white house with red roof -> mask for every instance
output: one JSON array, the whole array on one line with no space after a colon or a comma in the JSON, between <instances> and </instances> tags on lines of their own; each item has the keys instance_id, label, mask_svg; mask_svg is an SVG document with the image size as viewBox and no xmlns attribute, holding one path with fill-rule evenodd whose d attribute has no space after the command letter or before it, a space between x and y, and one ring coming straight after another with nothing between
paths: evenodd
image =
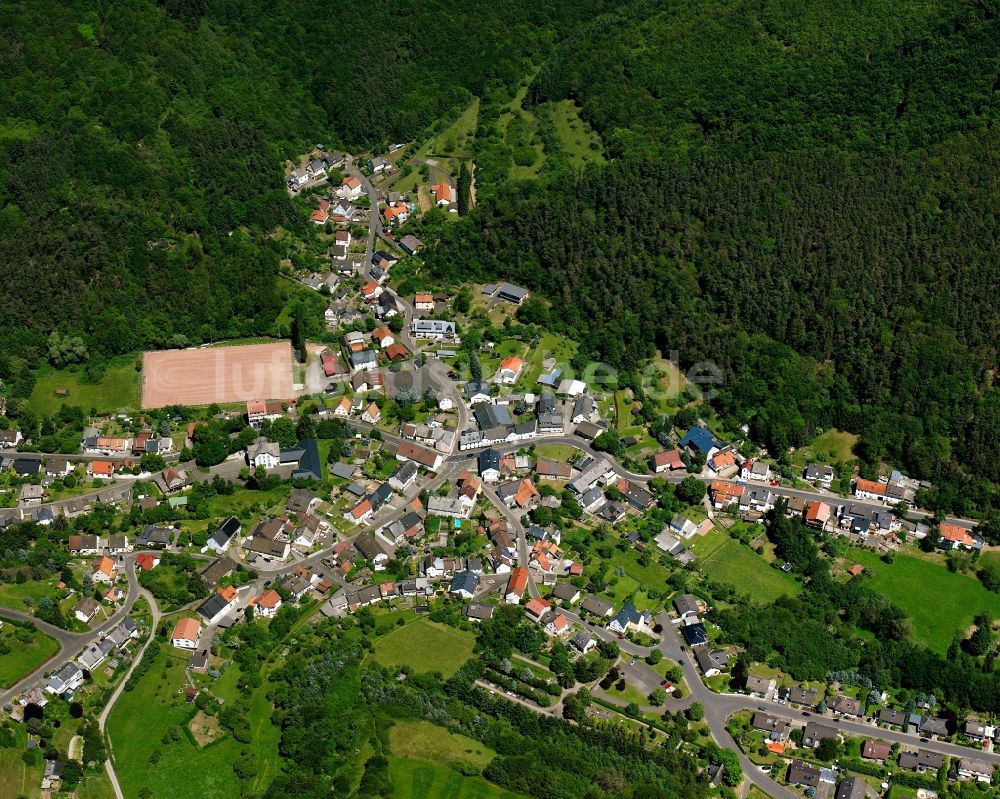
<instances>
[{"instance_id":1,"label":"white house with red roof","mask_svg":"<svg viewBox=\"0 0 1000 799\"><path fill-rule=\"evenodd\" d=\"M366 422L372 424L377 424L381 419L381 412L378 406L373 402L369 404L369 405L361 415L361 419Z\"/></svg>"},{"instance_id":2,"label":"white house with red roof","mask_svg":"<svg viewBox=\"0 0 1000 799\"><path fill-rule=\"evenodd\" d=\"M680 452L676 449L657 453L653 457L653 465L655 473L660 473L686 469L686 466L681 456Z\"/></svg>"},{"instance_id":3,"label":"white house with red roof","mask_svg":"<svg viewBox=\"0 0 1000 799\"><path fill-rule=\"evenodd\" d=\"M547 622L544 629L547 634L551 636L561 636L567 634L570 630L570 623L566 616L562 613L557 613Z\"/></svg>"},{"instance_id":4,"label":"white house with red roof","mask_svg":"<svg viewBox=\"0 0 1000 799\"><path fill-rule=\"evenodd\" d=\"M439 207L448 207L454 200L454 189L447 183L438 183L433 186L433 191L435 198L435 204Z\"/></svg>"},{"instance_id":5,"label":"white house with red roof","mask_svg":"<svg viewBox=\"0 0 1000 799\"><path fill-rule=\"evenodd\" d=\"M497 378L498 377L499 382L506 384L512 384L516 383L522 372L524 365L523 359L516 357L508 357L501 362Z\"/></svg>"},{"instance_id":6,"label":"white house with red roof","mask_svg":"<svg viewBox=\"0 0 1000 799\"><path fill-rule=\"evenodd\" d=\"M282 604L282 599L280 594L272 588L264 592L258 599L256 603L256 611L258 615L267 618L272 618L276 615Z\"/></svg>"},{"instance_id":7,"label":"white house with red roof","mask_svg":"<svg viewBox=\"0 0 1000 799\"><path fill-rule=\"evenodd\" d=\"M336 191L337 195L340 199L351 200L357 200L364 192L361 182L358 178L350 176L343 178L341 187Z\"/></svg>"},{"instance_id":8,"label":"white house with red roof","mask_svg":"<svg viewBox=\"0 0 1000 799\"><path fill-rule=\"evenodd\" d=\"M183 618L177 622L171 635L171 643L174 647L194 650L197 647L199 636L200 638L201 626L198 621L192 618Z\"/></svg>"}]
</instances>

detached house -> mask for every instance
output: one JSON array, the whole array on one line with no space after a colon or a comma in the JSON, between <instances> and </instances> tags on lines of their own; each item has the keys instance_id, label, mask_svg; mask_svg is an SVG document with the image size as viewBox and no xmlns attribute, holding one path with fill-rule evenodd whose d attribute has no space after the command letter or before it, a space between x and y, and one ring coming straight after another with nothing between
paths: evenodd
<instances>
[{"instance_id":1,"label":"detached house","mask_svg":"<svg viewBox=\"0 0 1000 799\"><path fill-rule=\"evenodd\" d=\"M836 474L831 466L816 464L809 464L804 471L804 479L821 487L829 489Z\"/></svg>"},{"instance_id":2,"label":"detached house","mask_svg":"<svg viewBox=\"0 0 1000 799\"><path fill-rule=\"evenodd\" d=\"M634 627L640 629L645 628L649 620L649 614L647 611L639 612L630 603L626 603L621 610L611 621L608 626L610 630L624 634Z\"/></svg>"},{"instance_id":3,"label":"detached house","mask_svg":"<svg viewBox=\"0 0 1000 799\"><path fill-rule=\"evenodd\" d=\"M939 526L939 547L946 549L955 549L962 548L971 550L974 549L982 549L983 545L983 540L977 536L973 535L966 529L958 525L952 523L942 522Z\"/></svg>"},{"instance_id":4,"label":"detached house","mask_svg":"<svg viewBox=\"0 0 1000 799\"><path fill-rule=\"evenodd\" d=\"M194 618L183 618L177 622L171 635L171 644L175 647L193 650L197 647L197 643L201 632L201 626Z\"/></svg>"},{"instance_id":5,"label":"detached house","mask_svg":"<svg viewBox=\"0 0 1000 799\"><path fill-rule=\"evenodd\" d=\"M529 574L528 569L523 566L518 566L511 570L507 585L505 596L505 601L509 604L518 604L524 595L528 584Z\"/></svg>"},{"instance_id":6,"label":"detached house","mask_svg":"<svg viewBox=\"0 0 1000 799\"><path fill-rule=\"evenodd\" d=\"M681 457L679 450L673 449L668 451L657 453L653 456L653 467L655 473L671 472L686 469L686 465Z\"/></svg>"},{"instance_id":7,"label":"detached house","mask_svg":"<svg viewBox=\"0 0 1000 799\"><path fill-rule=\"evenodd\" d=\"M498 377L499 382L507 384L512 384L516 383L523 369L524 363L521 358L513 357L508 357L501 362Z\"/></svg>"},{"instance_id":8,"label":"detached house","mask_svg":"<svg viewBox=\"0 0 1000 799\"><path fill-rule=\"evenodd\" d=\"M92 578L95 583L111 584L117 579L117 567L114 560L110 557L104 556L95 561L92 567Z\"/></svg>"}]
</instances>

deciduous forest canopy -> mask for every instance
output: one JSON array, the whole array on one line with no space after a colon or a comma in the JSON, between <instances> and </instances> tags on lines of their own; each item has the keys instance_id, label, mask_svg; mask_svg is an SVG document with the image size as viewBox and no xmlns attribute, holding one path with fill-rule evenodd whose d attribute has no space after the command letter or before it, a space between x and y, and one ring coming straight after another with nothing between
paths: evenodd
<instances>
[{"instance_id":1,"label":"deciduous forest canopy","mask_svg":"<svg viewBox=\"0 0 1000 799\"><path fill-rule=\"evenodd\" d=\"M993 292L1000 283L995 187L998 177L997 123L1000 21L995 3L897 3L829 4L680 2L667 4L641 2L605 15L556 49L530 87L534 103L572 97L618 159L607 166L502 193L429 257L440 274L509 277L556 298L552 319L581 339L586 353L631 370L656 349L677 349L686 365L708 358L728 374L718 404L722 412L750 426L774 454L805 443L820 428L836 426L863 434L859 452L869 463L890 460L939 487L927 500L945 510L998 504L994 484L1000 477L1000 399L993 385L1000 317Z\"/></svg>"},{"instance_id":2,"label":"deciduous forest canopy","mask_svg":"<svg viewBox=\"0 0 1000 799\"><path fill-rule=\"evenodd\" d=\"M6 260L0 275L0 377L23 389L25 372L47 355L49 333L82 338L89 353L103 357L176 342L275 332L287 297L276 277L283 252L270 233L309 224L295 214L281 183L281 162L322 140L327 146L356 149L405 140L475 96L498 95L532 74L528 103L574 99L613 160L578 173L546 148L547 164L533 184L506 184L496 156L496 114L480 118L474 146L484 158L479 208L424 253L437 276L455 279L508 277L553 300L550 322L580 338L583 352L630 371L656 348L678 350L684 363L714 359L728 374L717 406L779 454L831 425L862 434L859 452L868 462L891 461L938 486L929 502L955 512L1000 504L1000 400L993 384L999 324L996 196L1000 18L996 0L875 0L854 4L688 0L669 2L494 2L348 3L323 13L303 2L137 0L105 5L45 0L0 8L0 72L8 89L0 99L0 236Z\"/></svg>"}]
</instances>

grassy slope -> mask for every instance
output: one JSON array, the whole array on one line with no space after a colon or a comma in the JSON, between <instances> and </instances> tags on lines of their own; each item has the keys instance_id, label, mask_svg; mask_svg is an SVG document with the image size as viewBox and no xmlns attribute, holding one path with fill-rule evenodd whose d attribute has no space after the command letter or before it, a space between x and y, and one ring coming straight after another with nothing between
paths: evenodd
<instances>
[{"instance_id":1,"label":"grassy slope","mask_svg":"<svg viewBox=\"0 0 1000 799\"><path fill-rule=\"evenodd\" d=\"M897 555L892 564L885 564L873 553L866 550L850 549L847 558L863 565L872 576L872 585L908 614L912 622L912 634L915 639L941 654L945 653L957 631L964 630L978 613L988 611L995 617L1000 617L1000 596L987 591L974 576L950 572L940 563L905 554Z\"/></svg>"},{"instance_id":2,"label":"grassy slope","mask_svg":"<svg viewBox=\"0 0 1000 799\"><path fill-rule=\"evenodd\" d=\"M33 632L33 643L25 644L16 639L17 628L10 624L5 624L0 636L12 649L7 655L0 655L0 687L9 688L20 679L35 669L42 663L54 655L58 648L57 642L52 638L37 631Z\"/></svg>"},{"instance_id":3,"label":"grassy slope","mask_svg":"<svg viewBox=\"0 0 1000 799\"><path fill-rule=\"evenodd\" d=\"M451 769L424 761L399 757L392 755L389 759L395 799L518 799L519 795L504 790L480 777L465 777Z\"/></svg>"},{"instance_id":4,"label":"grassy slope","mask_svg":"<svg viewBox=\"0 0 1000 799\"><path fill-rule=\"evenodd\" d=\"M721 531L713 531L697 542L693 549L700 555L699 565L712 580L734 584L738 591L750 595L753 601L761 604L769 602L784 594L795 595L800 588L792 577L771 567L749 547L729 537Z\"/></svg>"},{"instance_id":5,"label":"grassy slope","mask_svg":"<svg viewBox=\"0 0 1000 799\"><path fill-rule=\"evenodd\" d=\"M444 728L427 721L419 720L410 720L395 723L390 730L390 745L393 753L401 757L420 759L432 759L435 763L448 767L457 767L463 764L473 764L480 770L486 767L495 755L494 751L480 742L466 736L450 732Z\"/></svg>"},{"instance_id":6,"label":"grassy slope","mask_svg":"<svg viewBox=\"0 0 1000 799\"><path fill-rule=\"evenodd\" d=\"M396 668L407 664L418 672L439 671L446 677L454 673L472 654L473 642L471 637L452 628L446 627L424 620L420 620L395 630L379 640L375 645L374 656L377 661L388 668Z\"/></svg>"},{"instance_id":7,"label":"grassy slope","mask_svg":"<svg viewBox=\"0 0 1000 799\"><path fill-rule=\"evenodd\" d=\"M185 727L192 709L179 693L186 657L171 652L160 655L134 691L123 693L108 721L108 733L113 746L117 773L126 796L136 796L143 785L148 785L158 799L185 799L191 796L236 797L240 796L240 784L231 767L243 746L229 736L207 747L199 749L184 736L178 742L163 744L160 739L170 726ZM262 736L254 738L253 747L258 754L258 777L253 790L262 790L277 767L277 730L265 730L269 725L269 705L263 697L263 685L255 697L249 721L254 732L262 731ZM154 769L149 766L149 758L154 750L162 750L162 758ZM161 678L168 661L167 678Z\"/></svg>"},{"instance_id":8,"label":"grassy slope","mask_svg":"<svg viewBox=\"0 0 1000 799\"><path fill-rule=\"evenodd\" d=\"M562 144L574 164L580 166L589 163L605 163L600 138L596 133L579 115L579 110L571 99L552 103L552 114L556 129Z\"/></svg>"},{"instance_id":9,"label":"grassy slope","mask_svg":"<svg viewBox=\"0 0 1000 799\"><path fill-rule=\"evenodd\" d=\"M50 415L57 411L61 405L77 405L88 411L93 407L99 412L117 411L122 408L138 408L139 374L135 369L135 355L121 357L110 362L102 380L96 384L86 384L82 382L82 372L71 369L56 370L50 367L44 367L39 371L37 381L30 397L30 405L37 413ZM70 393L65 397L55 396L56 389L67 389Z\"/></svg>"}]
</instances>

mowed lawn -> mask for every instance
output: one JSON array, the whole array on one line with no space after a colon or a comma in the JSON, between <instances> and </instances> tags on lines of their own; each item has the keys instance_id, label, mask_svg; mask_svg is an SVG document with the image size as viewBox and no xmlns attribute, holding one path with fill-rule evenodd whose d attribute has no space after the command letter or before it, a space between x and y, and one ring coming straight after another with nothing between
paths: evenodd
<instances>
[{"instance_id":1,"label":"mowed lawn","mask_svg":"<svg viewBox=\"0 0 1000 799\"><path fill-rule=\"evenodd\" d=\"M394 630L376 642L374 649L374 656L377 662L390 669L408 666L418 673L438 671L446 678L450 676L469 659L473 652L474 640L469 634L425 620L420 620Z\"/></svg>"},{"instance_id":2,"label":"mowed lawn","mask_svg":"<svg viewBox=\"0 0 1000 799\"><path fill-rule=\"evenodd\" d=\"M465 777L455 770L426 761L389 755L390 774L393 785L393 795L395 799L525 799L522 795L507 791L480 777Z\"/></svg>"},{"instance_id":3,"label":"mowed lawn","mask_svg":"<svg viewBox=\"0 0 1000 799\"><path fill-rule=\"evenodd\" d=\"M170 727L185 728L194 708L185 702L182 690L187 656L174 657L172 653L162 652L133 691L123 691L108 720L108 731L118 777L125 797L137 797L144 786L148 786L157 799L187 799L194 796L239 799L241 784L231 767L238 757L242 746L229 736L201 750L182 733L179 741L163 744L162 737ZM163 754L154 768L149 762L155 750Z\"/></svg>"},{"instance_id":4,"label":"mowed lawn","mask_svg":"<svg viewBox=\"0 0 1000 799\"><path fill-rule=\"evenodd\" d=\"M793 577L772 567L751 548L720 531L713 531L693 546L699 556L698 563L704 572L714 581L733 584L739 593L749 595L753 603L766 604L783 595L796 595L800 587Z\"/></svg>"},{"instance_id":5,"label":"mowed lawn","mask_svg":"<svg viewBox=\"0 0 1000 799\"><path fill-rule=\"evenodd\" d=\"M975 576L950 572L942 562L936 562L905 554L898 554L892 564L885 564L871 551L851 548L844 562L852 560L863 565L872 576L871 584L905 612L911 620L913 638L942 655L946 652L956 633L965 630L980 612L990 612L994 618L1000 618L1000 595L987 591Z\"/></svg>"},{"instance_id":6,"label":"mowed lawn","mask_svg":"<svg viewBox=\"0 0 1000 799\"><path fill-rule=\"evenodd\" d=\"M11 649L9 653L0 655L0 687L9 688L50 658L58 651L58 644L54 639L36 630L31 632L32 642L27 644L17 639L17 635L22 629L6 622L0 634L0 639Z\"/></svg>"},{"instance_id":7,"label":"mowed lawn","mask_svg":"<svg viewBox=\"0 0 1000 799\"><path fill-rule=\"evenodd\" d=\"M114 359L109 363L101 381L96 384L83 383L83 371L79 369L65 369L59 370L49 367L40 368L29 402L33 410L40 414L52 415L63 405L76 405L88 412L93 408L99 413L116 411L125 408L137 408L139 404L139 373L135 367L138 356L132 355ZM57 396L55 392L60 389L66 389L69 393L65 396Z\"/></svg>"}]
</instances>

